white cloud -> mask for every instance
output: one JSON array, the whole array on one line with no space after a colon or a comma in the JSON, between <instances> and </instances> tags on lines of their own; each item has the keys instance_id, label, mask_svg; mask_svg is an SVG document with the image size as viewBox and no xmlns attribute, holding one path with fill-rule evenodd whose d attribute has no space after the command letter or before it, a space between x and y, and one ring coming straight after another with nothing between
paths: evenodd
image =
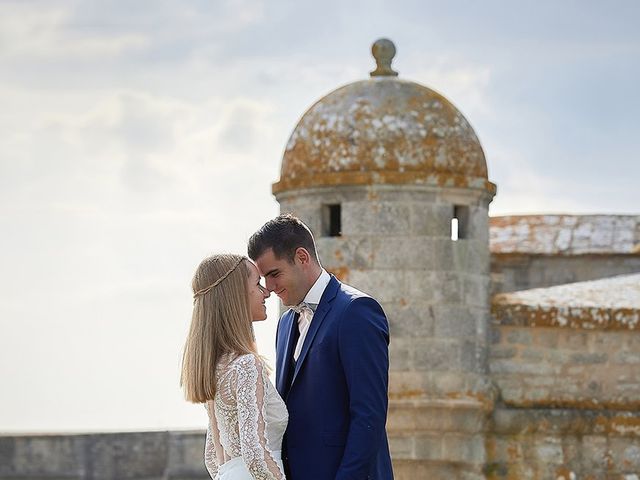
<instances>
[{"instance_id":1,"label":"white cloud","mask_svg":"<svg viewBox=\"0 0 640 480\"><path fill-rule=\"evenodd\" d=\"M143 50L151 44L148 37L139 33L127 33L123 34L87 32L79 29L75 31L68 28L68 23L71 17L71 10L56 4L49 5L45 3L38 4L35 8L31 2L9 2L0 4L0 56L6 59L16 59L23 61L27 58L44 61L79 59L93 60L97 58L114 57L127 52Z\"/></svg>"}]
</instances>

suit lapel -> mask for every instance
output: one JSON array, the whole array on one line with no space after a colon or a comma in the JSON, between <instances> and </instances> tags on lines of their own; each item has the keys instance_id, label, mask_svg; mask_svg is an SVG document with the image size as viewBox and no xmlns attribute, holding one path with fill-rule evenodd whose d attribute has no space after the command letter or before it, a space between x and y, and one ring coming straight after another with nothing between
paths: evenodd
<instances>
[{"instance_id":1,"label":"suit lapel","mask_svg":"<svg viewBox=\"0 0 640 480\"><path fill-rule=\"evenodd\" d=\"M291 309L282 316L282 335L279 339L278 359L276 367L277 377L276 386L280 395L284 398L286 392L288 387L286 383L288 379L291 363L293 351L295 347L293 343L295 337L293 329L297 327L297 315Z\"/></svg>"},{"instance_id":2,"label":"suit lapel","mask_svg":"<svg viewBox=\"0 0 640 480\"><path fill-rule=\"evenodd\" d=\"M291 385L293 385L298 374L316 335L320 328L327 314L331 308L331 303L335 297L339 286L339 283L336 278L332 275L329 283L325 289L314 315L305 339L300 355L296 364L294 373Z\"/></svg>"}]
</instances>

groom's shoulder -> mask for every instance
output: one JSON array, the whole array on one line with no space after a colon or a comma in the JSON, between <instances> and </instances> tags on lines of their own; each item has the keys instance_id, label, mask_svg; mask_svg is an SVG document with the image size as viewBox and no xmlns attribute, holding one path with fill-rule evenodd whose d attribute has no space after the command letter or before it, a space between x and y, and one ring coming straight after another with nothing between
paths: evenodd
<instances>
[{"instance_id":1,"label":"groom's shoulder","mask_svg":"<svg viewBox=\"0 0 640 480\"><path fill-rule=\"evenodd\" d=\"M355 301L359 299L370 299L375 300L372 296L352 286L345 283L340 282L339 284L338 295L348 302Z\"/></svg>"}]
</instances>

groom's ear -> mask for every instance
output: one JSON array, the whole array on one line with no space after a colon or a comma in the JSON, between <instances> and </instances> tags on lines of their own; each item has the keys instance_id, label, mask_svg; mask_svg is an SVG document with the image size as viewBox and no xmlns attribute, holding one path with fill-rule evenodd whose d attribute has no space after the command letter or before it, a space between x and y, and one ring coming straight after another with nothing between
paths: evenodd
<instances>
[{"instance_id":1,"label":"groom's ear","mask_svg":"<svg viewBox=\"0 0 640 480\"><path fill-rule=\"evenodd\" d=\"M297 262L303 265L307 264L308 265L311 261L311 257L308 251L303 247L298 247L295 252L294 257L294 262Z\"/></svg>"}]
</instances>

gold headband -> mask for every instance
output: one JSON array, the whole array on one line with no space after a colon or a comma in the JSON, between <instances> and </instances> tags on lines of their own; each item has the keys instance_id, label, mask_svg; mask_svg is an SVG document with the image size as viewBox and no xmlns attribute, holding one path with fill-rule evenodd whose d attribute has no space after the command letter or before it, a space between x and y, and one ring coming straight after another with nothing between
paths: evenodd
<instances>
[{"instance_id":1,"label":"gold headband","mask_svg":"<svg viewBox=\"0 0 640 480\"><path fill-rule=\"evenodd\" d=\"M239 266L241 262L247 258L242 256L234 265L234 266L212 284L200 290L195 292L193 296L194 299L199 296L204 295L210 291L218 285L223 281Z\"/></svg>"}]
</instances>

